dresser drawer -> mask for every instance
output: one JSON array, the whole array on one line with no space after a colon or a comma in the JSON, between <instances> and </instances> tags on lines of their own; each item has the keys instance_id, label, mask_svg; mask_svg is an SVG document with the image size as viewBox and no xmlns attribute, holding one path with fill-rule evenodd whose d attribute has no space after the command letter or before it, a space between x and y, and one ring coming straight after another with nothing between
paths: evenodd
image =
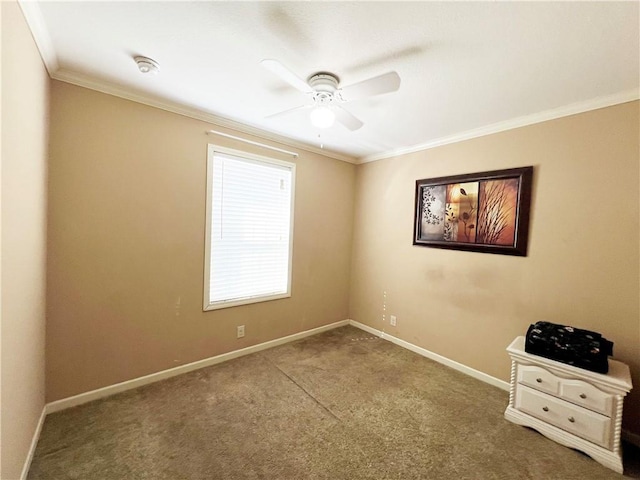
<instances>
[{"instance_id":1,"label":"dresser drawer","mask_svg":"<svg viewBox=\"0 0 640 480\"><path fill-rule=\"evenodd\" d=\"M590 384L580 380L560 379L559 386L559 393L560 397L578 405L584 406L589 409L610 417L613 413L614 395L604 392Z\"/></svg>"},{"instance_id":2,"label":"dresser drawer","mask_svg":"<svg viewBox=\"0 0 640 480\"><path fill-rule=\"evenodd\" d=\"M516 392L515 408L521 411L573 434L608 449L610 448L611 419L607 417L525 386L519 385Z\"/></svg>"},{"instance_id":3,"label":"dresser drawer","mask_svg":"<svg viewBox=\"0 0 640 480\"><path fill-rule=\"evenodd\" d=\"M528 365L519 365L518 370L518 382L538 390L552 394L557 396L559 393L559 378L544 368Z\"/></svg>"}]
</instances>

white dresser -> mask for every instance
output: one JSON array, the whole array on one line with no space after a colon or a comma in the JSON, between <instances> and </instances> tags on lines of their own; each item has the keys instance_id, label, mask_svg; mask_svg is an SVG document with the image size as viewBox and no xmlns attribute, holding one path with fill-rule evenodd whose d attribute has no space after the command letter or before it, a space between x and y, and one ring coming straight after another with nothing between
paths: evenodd
<instances>
[{"instance_id":1,"label":"white dresser","mask_svg":"<svg viewBox=\"0 0 640 480\"><path fill-rule=\"evenodd\" d=\"M620 440L624 396L633 388L628 365L609 359L609 374L600 374L524 352L524 336L516 338L507 349L512 361L511 372L509 404L505 412L505 418L515 423L533 428L554 441L584 452L600 463L620 473L623 469Z\"/></svg>"}]
</instances>

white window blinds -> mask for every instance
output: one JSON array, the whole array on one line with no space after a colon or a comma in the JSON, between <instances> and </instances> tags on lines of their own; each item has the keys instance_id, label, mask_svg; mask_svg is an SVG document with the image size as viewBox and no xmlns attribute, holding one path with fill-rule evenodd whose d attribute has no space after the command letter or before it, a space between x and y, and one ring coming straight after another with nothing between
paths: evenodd
<instances>
[{"instance_id":1,"label":"white window blinds","mask_svg":"<svg viewBox=\"0 0 640 480\"><path fill-rule=\"evenodd\" d=\"M207 227L207 244L205 272L205 310L275 299L290 296L293 197L295 164L259 157L210 146L208 162Z\"/></svg>"}]
</instances>

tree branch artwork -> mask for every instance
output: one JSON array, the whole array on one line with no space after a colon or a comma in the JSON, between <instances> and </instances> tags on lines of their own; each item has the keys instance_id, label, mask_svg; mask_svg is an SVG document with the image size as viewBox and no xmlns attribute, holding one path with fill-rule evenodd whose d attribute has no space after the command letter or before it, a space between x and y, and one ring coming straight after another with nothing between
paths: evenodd
<instances>
[{"instance_id":1,"label":"tree branch artwork","mask_svg":"<svg viewBox=\"0 0 640 480\"><path fill-rule=\"evenodd\" d=\"M470 210L462 213L460 220L462 220L464 227L464 232L467 243L470 241L470 236L471 230L475 228L475 226L473 223L467 224L472 218L473 212L475 214L476 206L470 198L468 198ZM462 196L468 197L467 193L464 188L460 188L460 192Z\"/></svg>"},{"instance_id":2,"label":"tree branch artwork","mask_svg":"<svg viewBox=\"0 0 640 480\"><path fill-rule=\"evenodd\" d=\"M431 208L433 202L435 202L436 198L431 187L428 187L423 190L423 219L426 223L436 225L442 222L444 218L443 216L439 216L432 212Z\"/></svg>"},{"instance_id":3,"label":"tree branch artwork","mask_svg":"<svg viewBox=\"0 0 640 480\"><path fill-rule=\"evenodd\" d=\"M478 242L485 244L498 244L503 234L515 218L515 204L513 200L514 193L517 188L517 180L511 180L482 182L480 186L480 196L482 200L478 214L478 223L477 238Z\"/></svg>"},{"instance_id":4,"label":"tree branch artwork","mask_svg":"<svg viewBox=\"0 0 640 480\"><path fill-rule=\"evenodd\" d=\"M416 195L414 237L413 245L521 256L526 256L527 248L533 166L503 170L420 180L416 181Z\"/></svg>"},{"instance_id":5,"label":"tree branch artwork","mask_svg":"<svg viewBox=\"0 0 640 480\"><path fill-rule=\"evenodd\" d=\"M448 241L458 241L475 242L475 236L471 234L475 228L475 216L477 208L477 183L465 183L464 186L457 184L451 184L447 186L447 203L445 209L446 222L444 232L444 239ZM460 237L464 234L464 240Z\"/></svg>"}]
</instances>

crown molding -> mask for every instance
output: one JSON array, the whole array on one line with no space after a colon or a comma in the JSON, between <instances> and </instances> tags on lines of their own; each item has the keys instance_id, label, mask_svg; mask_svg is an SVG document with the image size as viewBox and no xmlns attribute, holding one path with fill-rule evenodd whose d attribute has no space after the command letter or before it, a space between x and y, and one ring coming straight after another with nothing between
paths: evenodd
<instances>
[{"instance_id":1,"label":"crown molding","mask_svg":"<svg viewBox=\"0 0 640 480\"><path fill-rule=\"evenodd\" d=\"M191 107L135 92L130 89L73 72L60 69L50 76L54 79L125 99L180 115L199 120L240 133L253 136L263 140L266 140L290 147L296 148L356 165L357 160L353 157L323 149L270 132Z\"/></svg>"},{"instance_id":2,"label":"crown molding","mask_svg":"<svg viewBox=\"0 0 640 480\"><path fill-rule=\"evenodd\" d=\"M362 164L425 150L445 145L501 132L560 118L602 108L637 100L640 98L640 92L637 88L614 94L576 103L530 115L524 116L447 136L409 147L389 151L360 158L357 164Z\"/></svg>"},{"instance_id":3,"label":"crown molding","mask_svg":"<svg viewBox=\"0 0 640 480\"><path fill-rule=\"evenodd\" d=\"M317 147L304 142L295 140L273 132L254 127L192 107L142 94L112 83L92 78L77 73L61 70L50 36L37 1L33 0L17 0L20 6L31 31L46 68L51 78L178 114L237 132L338 160L353 164L362 164L421 151L547 121L628 102L638 100L640 96L639 88L633 89L520 117L435 139L416 145L392 150L358 158Z\"/></svg>"},{"instance_id":4,"label":"crown molding","mask_svg":"<svg viewBox=\"0 0 640 480\"><path fill-rule=\"evenodd\" d=\"M357 159L351 156L327 150L271 132L247 125L191 107L142 94L108 82L94 79L87 76L60 69L59 64L52 41L37 0L18 0L46 69L51 78L122 98L209 123L216 126L230 129L236 132L253 136L287 146L296 148L352 164L357 164Z\"/></svg>"},{"instance_id":5,"label":"crown molding","mask_svg":"<svg viewBox=\"0 0 640 480\"><path fill-rule=\"evenodd\" d=\"M41 56L46 69L50 77L57 71L59 66L54 47L39 6L37 1L32 0L17 0L22 11Z\"/></svg>"}]
</instances>

